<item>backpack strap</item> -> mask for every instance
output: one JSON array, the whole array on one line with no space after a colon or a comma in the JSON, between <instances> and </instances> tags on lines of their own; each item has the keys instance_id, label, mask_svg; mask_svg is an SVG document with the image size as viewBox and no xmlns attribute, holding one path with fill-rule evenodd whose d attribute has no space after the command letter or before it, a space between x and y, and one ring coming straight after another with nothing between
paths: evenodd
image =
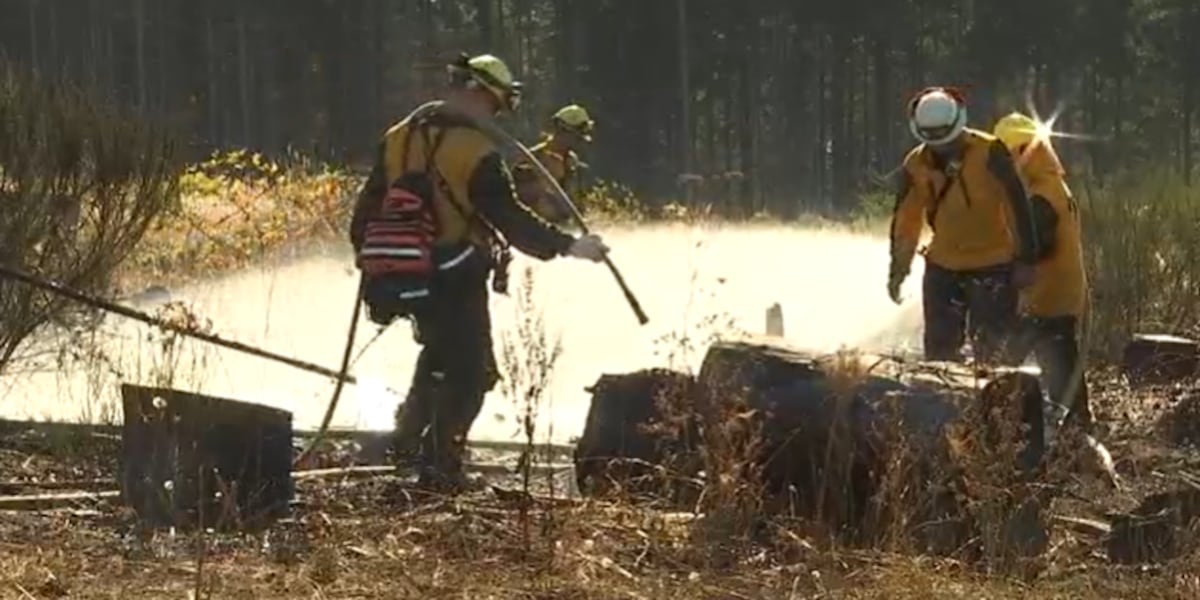
<instances>
[{"instance_id":1,"label":"backpack strap","mask_svg":"<svg viewBox=\"0 0 1200 600\"><path fill-rule=\"evenodd\" d=\"M932 229L938 212L947 194L952 187L960 182L961 164L952 169L946 169L950 165L940 166L939 171L942 173L946 180L945 184L938 190L934 194L934 200L931 206L927 212L927 222ZM952 161L951 165L954 165L956 161Z\"/></svg>"},{"instance_id":2,"label":"backpack strap","mask_svg":"<svg viewBox=\"0 0 1200 600\"><path fill-rule=\"evenodd\" d=\"M444 140L450 128L446 126L439 127L436 135L431 139L429 130L432 126L426 118L417 124L428 152L426 159L426 171L434 182L435 186L442 191L451 206L468 224L475 222L487 229L490 235L501 248L507 248L508 244L504 237L497 228L476 211L468 211L465 206L461 204L451 188L434 163L434 155Z\"/></svg>"}]
</instances>

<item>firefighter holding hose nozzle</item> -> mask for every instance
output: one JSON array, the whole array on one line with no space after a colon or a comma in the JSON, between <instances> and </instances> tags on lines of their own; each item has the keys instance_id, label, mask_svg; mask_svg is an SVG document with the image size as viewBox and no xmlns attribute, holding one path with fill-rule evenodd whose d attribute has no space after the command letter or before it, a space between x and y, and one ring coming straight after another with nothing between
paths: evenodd
<instances>
[{"instance_id":1,"label":"firefighter holding hose nozzle","mask_svg":"<svg viewBox=\"0 0 1200 600\"><path fill-rule=\"evenodd\" d=\"M591 141L595 123L587 111L582 106L572 104L562 108L552 116L549 129L541 142L529 149L531 154L546 168L564 190L573 195L578 192L578 178L580 171L587 166L579 159L578 152ZM561 225L569 222L571 218L570 212L555 195L550 192L539 178L535 169L528 162L520 161L513 167L513 175L521 200L546 220Z\"/></svg>"},{"instance_id":2,"label":"firefighter holding hose nozzle","mask_svg":"<svg viewBox=\"0 0 1200 600\"><path fill-rule=\"evenodd\" d=\"M487 279L503 260L507 243L540 260L569 256L596 262L605 261L609 249L597 235L572 236L545 221L519 203L510 173L494 141L479 130L478 123L519 107L521 87L503 61L491 55L463 56L449 66L449 90L444 102L425 104L386 131L379 146L376 163L359 196L352 218L350 236L362 276L362 298L373 321L384 325L402 317L413 321L416 340L422 346L407 399L397 414L395 449L400 460L417 459L420 486L444 492L459 492L466 483L462 461L467 434L481 409L485 393L493 388L499 377L492 346Z\"/></svg>"},{"instance_id":3,"label":"firefighter holding hose nozzle","mask_svg":"<svg viewBox=\"0 0 1200 600\"><path fill-rule=\"evenodd\" d=\"M899 304L901 284L908 275L925 224L932 228L932 240L924 252L925 264L923 283L924 353L927 360L961 361L964 340L969 332L974 359L986 363L1004 363L1007 357L1004 350L1016 330L1019 289L1030 285L1040 246L1030 203L1007 147L992 135L967 127L967 106L960 92L952 88L933 87L919 93L908 103L909 128L919 143L903 160L900 186L891 223L891 260L887 289L890 297Z\"/></svg>"}]
</instances>

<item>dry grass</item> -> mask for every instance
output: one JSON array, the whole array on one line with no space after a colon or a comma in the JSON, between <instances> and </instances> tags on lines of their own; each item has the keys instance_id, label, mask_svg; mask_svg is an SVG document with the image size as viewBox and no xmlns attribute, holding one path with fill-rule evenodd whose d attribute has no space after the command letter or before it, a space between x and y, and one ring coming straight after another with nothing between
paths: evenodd
<instances>
[{"instance_id":1,"label":"dry grass","mask_svg":"<svg viewBox=\"0 0 1200 600\"><path fill-rule=\"evenodd\" d=\"M0 598L164 598L722 598L1193 598L1200 594L1200 553L1152 568L1118 568L1105 562L1099 540L1052 526L1051 546L1032 568L1015 568L1004 553L986 551L984 562L915 557L908 539L929 491L912 487L915 449L895 438L883 495L888 534L872 548L844 542L809 519L761 517L769 501L755 481L761 434L736 389L724 389L698 409L706 487L694 510L682 514L629 502L533 501L529 468L524 469L519 493L480 492L455 499L412 502L392 479L302 483L296 516L254 536L135 534L133 517L112 506L40 514L0 512ZM245 153L218 157L188 173L180 206L149 236L123 274L130 287L238 268L285 251L293 242L339 237L356 178L336 170L299 163L283 167ZM1093 320L1124 332L1160 322L1174 331L1193 327L1193 250L1200 242L1183 226L1156 231L1192 214L1189 196L1170 193L1135 210L1124 204L1102 204L1103 191L1087 195L1095 237L1098 296ZM1110 445L1130 486L1113 493L1063 465L1053 464L1046 480L1065 491L1049 499L1050 513L1093 517L1106 510L1127 509L1140 495L1161 485L1161 474L1196 466L1153 436L1160 413L1117 386L1096 394L1102 417L1131 406ZM528 273L514 303L522 317L515 336L502 340L503 389L513 401L527 446L521 465L532 466L537 417L550 400L543 395L561 348L532 305L534 283ZM965 434L954 465L964 471L970 510L993 539L1013 496L1030 496L1010 468L1020 431L1007 430L999 446ZM112 440L14 440L0 440L0 472L24 479L113 475ZM730 327L724 315L693 319L686 306L684 331L664 339L670 364L687 371L697 353ZM860 356L846 351L833 356L829 367L841 413L848 408L854 387L867 375ZM177 338L164 337L152 372L158 385L176 385L190 368ZM589 214L609 218L654 218L629 196L606 204L616 193L603 188L585 202ZM831 432L826 457L827 484L819 493L835 504L850 452L840 432ZM672 395L658 399L678 438L689 436L697 408ZM967 415L976 434L1002 418L983 410ZM660 218L695 220L712 215L671 207ZM1140 223L1123 233L1102 225L1130 220Z\"/></svg>"},{"instance_id":2,"label":"dry grass","mask_svg":"<svg viewBox=\"0 0 1200 600\"><path fill-rule=\"evenodd\" d=\"M412 500L394 480L302 482L298 494L302 501L293 518L264 533L247 536L136 534L132 516L113 506L49 513L0 513L0 597L147 598L178 597L231 598L740 598L1123 598L1191 598L1200 590L1200 555L1189 555L1171 564L1145 569L1112 567L1098 554L1100 541L1055 527L1053 544L1032 573L1008 573L989 564L917 557L911 554L844 544L801 518L759 519L764 499L746 477L756 451L753 427L728 426L728 414L706 423L716 444L706 451L706 465L717 474L697 512L677 513L639 504L544 499L533 501L527 493L483 491L455 499ZM0 471L26 477L70 477L112 475L113 442L64 445L54 440L19 442L11 437L0 446ZM1178 467L1179 454L1156 449L1152 431L1158 412L1134 412L1114 451L1141 462L1122 464L1132 484L1118 499L1127 504L1160 473ZM530 363L514 390L527 389L553 367L551 358L554 336L535 324L514 340L513 359ZM832 357L826 368L844 397L866 374L861 356L845 351ZM1076 495L1100 499L1090 506L1055 499L1054 512L1094 516L1095 511L1118 506L1075 482ZM1127 390L1100 388L1100 406L1114 406ZM519 409L536 412L536 393L525 397ZM829 462L839 461L843 449L831 443ZM884 501L909 502L902 495ZM184 369L177 360L162 363ZM533 293L531 284L517 298Z\"/></svg>"},{"instance_id":3,"label":"dry grass","mask_svg":"<svg viewBox=\"0 0 1200 600\"><path fill-rule=\"evenodd\" d=\"M1166 332L1181 335L1193 335L1200 331L1200 229L1194 225L1200 221L1200 189L1186 186L1180 177L1166 172L1140 172L1099 187L1084 186L1080 194L1080 206L1092 300L1089 330L1092 348L1099 357L1114 358L1131 332L1141 331Z\"/></svg>"},{"instance_id":4,"label":"dry grass","mask_svg":"<svg viewBox=\"0 0 1200 600\"><path fill-rule=\"evenodd\" d=\"M490 492L417 502L404 498L397 482L385 480L303 482L298 492L304 503L292 518L261 534L242 536L205 534L203 564L198 568L200 538L163 532L136 536L131 516L111 506L37 514L0 512L0 598L143 598L188 597L231 598L679 598L851 598L874 599L935 598L1190 598L1200 591L1200 554L1151 569L1110 567L1088 552L1093 543L1061 532L1038 579L1024 582L984 572L962 563L825 545L806 536L799 526L782 521L732 553L724 564L713 565L712 540L695 536L696 516L629 505L592 502L539 501L532 505ZM6 471L44 450L29 443L1 454ZM56 454L54 465L73 460L87 471L111 469L84 453L73 457ZM525 532L523 512L544 525Z\"/></svg>"}]
</instances>

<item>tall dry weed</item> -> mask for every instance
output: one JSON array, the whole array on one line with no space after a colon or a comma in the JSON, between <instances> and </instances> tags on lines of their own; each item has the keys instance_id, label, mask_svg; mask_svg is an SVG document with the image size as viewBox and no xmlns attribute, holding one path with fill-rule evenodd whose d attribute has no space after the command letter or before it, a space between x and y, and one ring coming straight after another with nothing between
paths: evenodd
<instances>
[{"instance_id":1,"label":"tall dry weed","mask_svg":"<svg viewBox=\"0 0 1200 600\"><path fill-rule=\"evenodd\" d=\"M1131 333L1145 330L1186 335L1200 333L1200 226L1200 188L1186 185L1178 175L1164 171L1145 171L1118 177L1103 185L1093 185L1085 181L1078 193L1087 272L1092 289L1088 332L1093 352L1103 358L1115 358Z\"/></svg>"},{"instance_id":2,"label":"tall dry weed","mask_svg":"<svg viewBox=\"0 0 1200 600\"><path fill-rule=\"evenodd\" d=\"M515 330L501 333L501 389L514 405L519 424L519 432L525 443L519 464L523 492L527 497L531 497L533 467L538 459L536 444L537 424L542 409L552 411L551 396L548 392L556 366L562 354L561 334L551 330L545 321L544 314L536 305L536 287L533 268L525 266L513 303ZM530 546L530 503L522 502L520 506L523 538L526 549ZM552 493L554 489L554 474L549 472L547 482ZM547 432L546 445L548 449L553 430ZM547 449L545 461L552 460ZM553 519L552 515L546 512L545 519ZM542 527L549 527L548 521Z\"/></svg>"}]
</instances>

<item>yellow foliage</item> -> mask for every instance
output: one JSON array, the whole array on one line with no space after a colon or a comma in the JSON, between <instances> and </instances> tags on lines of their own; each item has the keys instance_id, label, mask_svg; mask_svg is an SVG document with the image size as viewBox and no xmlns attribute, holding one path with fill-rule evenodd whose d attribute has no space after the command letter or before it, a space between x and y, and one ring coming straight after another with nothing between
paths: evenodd
<instances>
[{"instance_id":1,"label":"yellow foliage","mask_svg":"<svg viewBox=\"0 0 1200 600\"><path fill-rule=\"evenodd\" d=\"M361 179L349 172L315 164L301 157L289 157L287 164L280 164L248 150L235 150L224 153L216 153L204 162L190 166L180 179L180 201L149 233L130 258L121 275L122 282L129 287L178 281L243 267L270 256L288 245L342 237L352 204L351 198Z\"/></svg>"},{"instance_id":2,"label":"yellow foliage","mask_svg":"<svg viewBox=\"0 0 1200 600\"><path fill-rule=\"evenodd\" d=\"M578 207L585 215L603 220L642 221L648 217L648 212L645 206L628 187L618 183L601 179L591 186L582 191L574 200L578 203Z\"/></svg>"}]
</instances>

